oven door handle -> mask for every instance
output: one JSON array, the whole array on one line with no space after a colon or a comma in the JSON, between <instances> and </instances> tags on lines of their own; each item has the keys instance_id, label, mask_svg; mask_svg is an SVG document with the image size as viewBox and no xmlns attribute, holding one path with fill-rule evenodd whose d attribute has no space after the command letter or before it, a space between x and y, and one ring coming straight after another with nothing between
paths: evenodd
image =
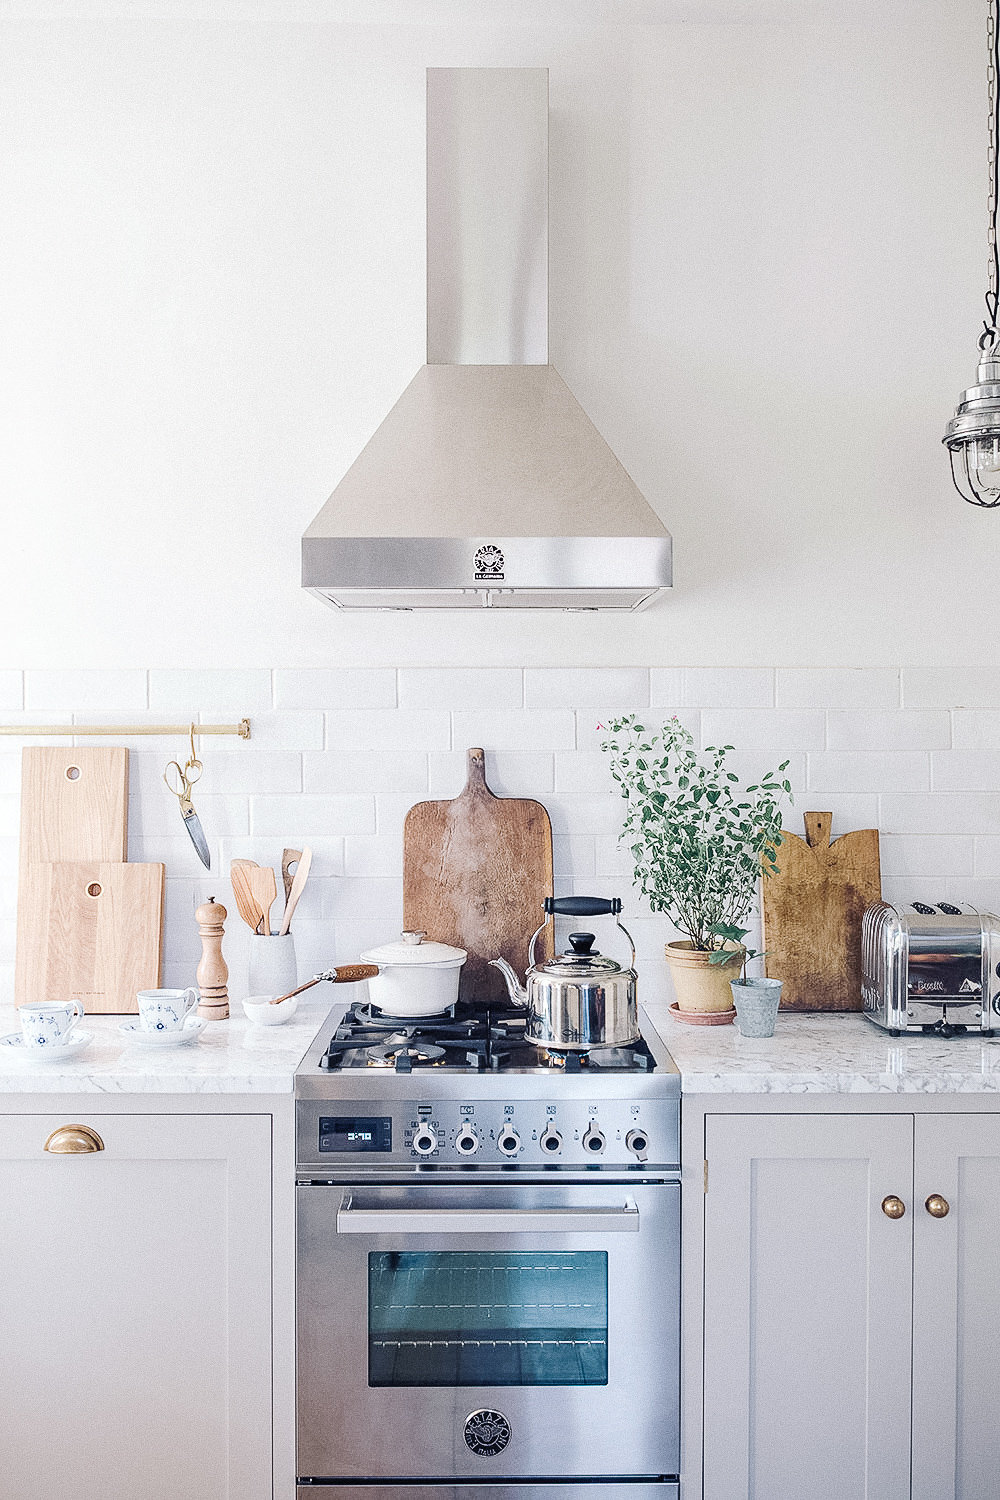
<instances>
[{"instance_id":1,"label":"oven door handle","mask_svg":"<svg viewBox=\"0 0 1000 1500\"><path fill-rule=\"evenodd\" d=\"M486 1209L443 1209L353 1208L350 1195L345 1195L337 1215L337 1232L363 1234L492 1234L620 1232L635 1233L639 1231L639 1212L633 1201L616 1208Z\"/></svg>"}]
</instances>

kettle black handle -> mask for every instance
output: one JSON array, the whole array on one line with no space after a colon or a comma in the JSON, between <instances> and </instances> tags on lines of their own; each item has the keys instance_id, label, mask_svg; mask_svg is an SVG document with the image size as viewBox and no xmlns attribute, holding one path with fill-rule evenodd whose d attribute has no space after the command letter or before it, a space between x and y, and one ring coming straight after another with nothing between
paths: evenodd
<instances>
[{"instance_id":1,"label":"kettle black handle","mask_svg":"<svg viewBox=\"0 0 1000 1500\"><path fill-rule=\"evenodd\" d=\"M544 910L547 915L577 916L618 915L622 910L622 902L620 898L605 899L586 896L574 896L561 898L545 897L544 902Z\"/></svg>"}]
</instances>

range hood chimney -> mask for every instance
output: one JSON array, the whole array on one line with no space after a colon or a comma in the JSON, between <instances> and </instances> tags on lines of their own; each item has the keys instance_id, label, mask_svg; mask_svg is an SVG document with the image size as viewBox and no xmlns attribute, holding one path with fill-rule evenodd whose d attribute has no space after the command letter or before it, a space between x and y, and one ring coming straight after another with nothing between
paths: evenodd
<instances>
[{"instance_id":1,"label":"range hood chimney","mask_svg":"<svg viewBox=\"0 0 1000 1500\"><path fill-rule=\"evenodd\" d=\"M416 375L306 532L302 544L302 584L310 592L339 609L427 609L508 608L633 611L646 605L672 582L671 537L548 360L547 260L548 69L469 69L427 70L427 363Z\"/></svg>"}]
</instances>

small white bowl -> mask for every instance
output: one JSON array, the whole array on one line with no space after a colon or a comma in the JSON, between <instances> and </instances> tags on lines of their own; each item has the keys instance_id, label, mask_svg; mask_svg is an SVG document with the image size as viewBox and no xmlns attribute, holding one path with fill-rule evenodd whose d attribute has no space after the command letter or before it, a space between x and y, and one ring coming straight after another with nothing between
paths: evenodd
<instances>
[{"instance_id":1,"label":"small white bowl","mask_svg":"<svg viewBox=\"0 0 1000 1500\"><path fill-rule=\"evenodd\" d=\"M298 996L291 996L275 1006L270 996L255 996L242 1000L243 1011L252 1023L266 1026L279 1025L291 1019L295 1013L298 1003Z\"/></svg>"}]
</instances>

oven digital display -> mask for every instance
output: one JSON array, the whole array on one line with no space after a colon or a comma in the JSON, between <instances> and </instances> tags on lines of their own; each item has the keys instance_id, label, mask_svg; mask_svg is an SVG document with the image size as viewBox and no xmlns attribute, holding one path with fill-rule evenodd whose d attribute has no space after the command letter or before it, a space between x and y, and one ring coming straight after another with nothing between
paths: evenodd
<instances>
[{"instance_id":1,"label":"oven digital display","mask_svg":"<svg viewBox=\"0 0 1000 1500\"><path fill-rule=\"evenodd\" d=\"M392 1117L321 1117L319 1121L319 1152L392 1152Z\"/></svg>"}]
</instances>

